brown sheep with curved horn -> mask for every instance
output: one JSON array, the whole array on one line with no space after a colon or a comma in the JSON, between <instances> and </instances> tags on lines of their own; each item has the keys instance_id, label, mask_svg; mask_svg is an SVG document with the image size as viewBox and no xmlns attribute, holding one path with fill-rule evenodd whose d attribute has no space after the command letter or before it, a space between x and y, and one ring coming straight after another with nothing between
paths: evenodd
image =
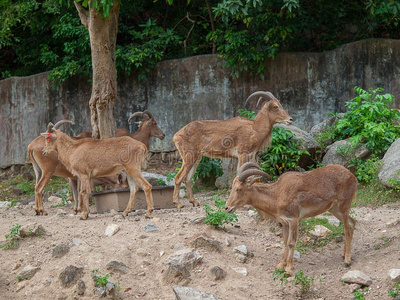
<instances>
[{"instance_id":1,"label":"brown sheep with curved horn","mask_svg":"<svg viewBox=\"0 0 400 300\"><path fill-rule=\"evenodd\" d=\"M270 100L263 104L259 112L253 120L240 117L235 117L227 120L219 121L214 120L198 121L191 122L176 133L173 138L173 142L179 152L183 162L182 167L175 177L175 184L173 201L179 209L183 206L179 201L179 189L183 180L186 186L186 192L190 202L194 206L198 206L197 202L194 198L191 186L193 176L200 161L203 156L214 158L238 158L238 168L244 163L250 161L255 161L256 153L260 150L264 150L270 145L272 128L275 123L283 123L290 124L293 120L276 98L270 92L258 91L249 96L245 103L258 97L265 97Z\"/></svg>"},{"instance_id":2,"label":"brown sheep with curved horn","mask_svg":"<svg viewBox=\"0 0 400 300\"><path fill-rule=\"evenodd\" d=\"M352 202L355 198L358 184L356 177L345 167L333 164L306 172L286 172L274 183L267 184L263 183L255 183L256 176L269 177L269 175L261 171L259 167L251 166L238 174L234 180L229 198L226 204L226 211L231 212L246 205L250 205L257 209L261 216L273 219L281 223L283 227L283 238L285 246L282 258L276 269L285 270L289 276L293 274L293 257L298 235L299 220L306 218L314 217L327 211L331 213L344 224L345 234L344 259L346 265L351 264L351 244L356 221L349 214Z\"/></svg>"}]
</instances>

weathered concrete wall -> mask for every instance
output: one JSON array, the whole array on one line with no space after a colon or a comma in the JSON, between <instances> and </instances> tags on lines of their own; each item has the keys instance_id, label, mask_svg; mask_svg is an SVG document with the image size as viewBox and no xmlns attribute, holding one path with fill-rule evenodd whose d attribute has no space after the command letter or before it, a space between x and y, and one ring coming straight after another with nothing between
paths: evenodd
<instances>
[{"instance_id":1,"label":"weathered concrete wall","mask_svg":"<svg viewBox=\"0 0 400 300\"><path fill-rule=\"evenodd\" d=\"M394 94L399 102L400 68L400 40L373 39L347 44L335 50L324 53L281 53L277 58L266 63L265 81L248 75L233 80L229 75L229 70L222 67L222 61L214 55L200 56L161 62L146 82L138 82L135 76L119 79L118 96L114 111L118 127L125 127L133 131L135 125L126 123L129 115L135 111L149 109L153 112L166 136L164 141L154 140L150 148L166 150L174 149L171 141L174 133L191 121L202 119L224 119L234 116L238 108L243 107L244 101L249 94L257 90L268 90L274 93L295 120L294 125L306 130L326 118L328 113L343 111L345 102L354 96L353 88L355 85L365 88L383 87L386 91ZM48 121L57 121L65 117L72 120L77 124L64 130L68 133L75 134L90 129L89 108L88 104L91 89L87 81L74 78L56 88L52 88L46 73L21 78L10 78L0 82L0 168L25 162L27 144L45 129Z\"/></svg>"}]
</instances>

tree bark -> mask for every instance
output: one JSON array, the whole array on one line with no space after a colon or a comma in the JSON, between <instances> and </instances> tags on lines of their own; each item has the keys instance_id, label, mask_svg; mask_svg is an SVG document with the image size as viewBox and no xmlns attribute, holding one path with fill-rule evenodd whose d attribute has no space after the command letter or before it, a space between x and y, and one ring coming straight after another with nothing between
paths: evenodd
<instances>
[{"instance_id":1,"label":"tree bark","mask_svg":"<svg viewBox=\"0 0 400 300\"><path fill-rule=\"evenodd\" d=\"M118 24L118 19L120 6L117 0L112 7L108 18L102 17L98 11L92 8L87 11L78 3L73 1L78 11L82 24L88 29L90 38L92 62L93 74L92 91L89 103L91 115L92 137L99 138L108 138L114 136L115 128L115 123L113 115L113 110L114 104L117 94L117 75L115 61L116 43Z\"/></svg>"}]
</instances>

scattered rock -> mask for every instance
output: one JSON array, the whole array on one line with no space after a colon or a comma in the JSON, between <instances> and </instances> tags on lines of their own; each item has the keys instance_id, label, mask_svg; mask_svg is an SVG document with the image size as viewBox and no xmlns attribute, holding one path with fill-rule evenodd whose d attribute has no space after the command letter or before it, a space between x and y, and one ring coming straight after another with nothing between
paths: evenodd
<instances>
[{"instance_id":1,"label":"scattered rock","mask_svg":"<svg viewBox=\"0 0 400 300\"><path fill-rule=\"evenodd\" d=\"M143 271L137 274L139 276L144 276L147 274Z\"/></svg>"},{"instance_id":2,"label":"scattered rock","mask_svg":"<svg viewBox=\"0 0 400 300\"><path fill-rule=\"evenodd\" d=\"M82 240L81 240L78 238L74 238L72 239L72 243L74 246L78 246L82 244Z\"/></svg>"},{"instance_id":3,"label":"scattered rock","mask_svg":"<svg viewBox=\"0 0 400 300\"><path fill-rule=\"evenodd\" d=\"M175 251L181 250L186 248L185 244L183 243L179 243L175 244L172 248L174 252Z\"/></svg>"},{"instance_id":4,"label":"scattered rock","mask_svg":"<svg viewBox=\"0 0 400 300\"><path fill-rule=\"evenodd\" d=\"M400 269L390 269L389 272L389 276L391 281L395 283L400 283Z\"/></svg>"},{"instance_id":5,"label":"scattered rock","mask_svg":"<svg viewBox=\"0 0 400 300\"><path fill-rule=\"evenodd\" d=\"M105 287L106 294L113 299L115 296L116 287L115 284L109 281L108 281Z\"/></svg>"},{"instance_id":6,"label":"scattered rock","mask_svg":"<svg viewBox=\"0 0 400 300\"><path fill-rule=\"evenodd\" d=\"M385 154L382 160L383 162L382 166L378 175L380 181L384 185L390 188L393 188L393 180L397 180L400 179L400 155L399 157L400 149L400 139L396 139L398 140L394 141Z\"/></svg>"},{"instance_id":7,"label":"scattered rock","mask_svg":"<svg viewBox=\"0 0 400 300\"><path fill-rule=\"evenodd\" d=\"M311 134L295 126L291 125L279 124L275 124L274 127L279 127L290 131L295 135L294 139L297 144L298 144L300 149L310 151L314 149L318 148L318 145Z\"/></svg>"},{"instance_id":8,"label":"scattered rock","mask_svg":"<svg viewBox=\"0 0 400 300\"><path fill-rule=\"evenodd\" d=\"M197 249L198 248L205 248L211 251L221 251L221 243L218 241L214 239L205 233L201 233L196 235L189 238L188 244L192 247Z\"/></svg>"},{"instance_id":9,"label":"scattered rock","mask_svg":"<svg viewBox=\"0 0 400 300\"><path fill-rule=\"evenodd\" d=\"M97 289L97 294L99 298L105 297L106 296L106 292L104 288L100 287L98 288Z\"/></svg>"},{"instance_id":10,"label":"scattered rock","mask_svg":"<svg viewBox=\"0 0 400 300\"><path fill-rule=\"evenodd\" d=\"M76 291L78 295L84 295L86 288L85 282L83 280L79 279L76 287Z\"/></svg>"},{"instance_id":11,"label":"scattered rock","mask_svg":"<svg viewBox=\"0 0 400 300\"><path fill-rule=\"evenodd\" d=\"M0 208L7 208L9 203L8 201L0 201Z\"/></svg>"},{"instance_id":12,"label":"scattered rock","mask_svg":"<svg viewBox=\"0 0 400 300\"><path fill-rule=\"evenodd\" d=\"M170 283L174 283L172 282L178 283L184 280L188 282L190 276L190 272L195 266L201 262L202 257L196 250L192 249L184 249L176 252L166 257L165 263L167 270L164 274L163 278L165 282Z\"/></svg>"},{"instance_id":13,"label":"scattered rock","mask_svg":"<svg viewBox=\"0 0 400 300\"><path fill-rule=\"evenodd\" d=\"M119 261L117 261L113 260L108 263L107 262L106 269L112 272L116 272L121 274L125 274L129 273L129 269L123 262Z\"/></svg>"},{"instance_id":14,"label":"scattered rock","mask_svg":"<svg viewBox=\"0 0 400 300\"><path fill-rule=\"evenodd\" d=\"M221 280L221 279L225 278L226 274L226 273L223 269L218 266L214 266L214 267L210 269L210 273L213 281Z\"/></svg>"},{"instance_id":15,"label":"scattered rock","mask_svg":"<svg viewBox=\"0 0 400 300\"><path fill-rule=\"evenodd\" d=\"M340 119L342 119L344 115L345 114L341 113L336 116L329 117L329 118L325 120L320 123L313 126L310 131L310 134L316 139L319 135L328 131L330 126L333 126L334 123ZM329 144L330 144L334 141L332 139L327 141L325 141Z\"/></svg>"},{"instance_id":16,"label":"scattered rock","mask_svg":"<svg viewBox=\"0 0 400 300\"><path fill-rule=\"evenodd\" d=\"M348 160L351 156L342 154L340 150L342 148L344 148L349 149L351 146L351 142L349 142L345 140L340 140L342 141L338 141L327 147L327 152L323 158L322 163L325 166L331 164L336 164L347 165ZM355 154L350 154L356 158L363 158L369 155L370 151L364 145L360 145L355 151Z\"/></svg>"},{"instance_id":17,"label":"scattered rock","mask_svg":"<svg viewBox=\"0 0 400 300\"><path fill-rule=\"evenodd\" d=\"M205 219L205 217L196 217L198 218L194 218L190 220L189 224L193 225L194 224L203 224Z\"/></svg>"},{"instance_id":18,"label":"scattered rock","mask_svg":"<svg viewBox=\"0 0 400 300\"><path fill-rule=\"evenodd\" d=\"M242 245L238 246L234 248L234 252L239 253L245 256L248 256L249 253L247 247L245 245Z\"/></svg>"},{"instance_id":19,"label":"scattered rock","mask_svg":"<svg viewBox=\"0 0 400 300\"><path fill-rule=\"evenodd\" d=\"M221 299L216 296L210 293L205 292L192 288L181 286L173 286L173 290L176 296L176 300L216 300Z\"/></svg>"},{"instance_id":20,"label":"scattered rock","mask_svg":"<svg viewBox=\"0 0 400 300\"><path fill-rule=\"evenodd\" d=\"M148 254L146 250L142 248L138 248L136 251L136 254L143 257L147 256Z\"/></svg>"},{"instance_id":21,"label":"scattered rock","mask_svg":"<svg viewBox=\"0 0 400 300\"><path fill-rule=\"evenodd\" d=\"M231 242L229 238L227 236L225 239L225 244L229 247L231 244Z\"/></svg>"},{"instance_id":22,"label":"scattered rock","mask_svg":"<svg viewBox=\"0 0 400 300\"><path fill-rule=\"evenodd\" d=\"M242 263L245 263L247 261L247 257L245 255L241 254L237 254L236 256L236 260Z\"/></svg>"},{"instance_id":23,"label":"scattered rock","mask_svg":"<svg viewBox=\"0 0 400 300\"><path fill-rule=\"evenodd\" d=\"M16 263L12 269L12 271L16 270L22 265L20 263Z\"/></svg>"},{"instance_id":24,"label":"scattered rock","mask_svg":"<svg viewBox=\"0 0 400 300\"><path fill-rule=\"evenodd\" d=\"M16 294L17 293L23 289L24 287L25 289L26 283L27 282L19 282L17 285L16 289L15 290Z\"/></svg>"},{"instance_id":25,"label":"scattered rock","mask_svg":"<svg viewBox=\"0 0 400 300\"><path fill-rule=\"evenodd\" d=\"M46 286L50 286L52 282L52 281L53 280L48 277L47 277L43 279L43 285Z\"/></svg>"},{"instance_id":26,"label":"scattered rock","mask_svg":"<svg viewBox=\"0 0 400 300\"><path fill-rule=\"evenodd\" d=\"M239 274L244 275L242 276L247 276L248 274L247 269L243 267L239 267L237 268L233 268L233 270Z\"/></svg>"},{"instance_id":27,"label":"scattered rock","mask_svg":"<svg viewBox=\"0 0 400 300\"><path fill-rule=\"evenodd\" d=\"M352 293L357 290L361 288L362 286L359 284L350 284L349 286L350 290Z\"/></svg>"},{"instance_id":28,"label":"scattered rock","mask_svg":"<svg viewBox=\"0 0 400 300\"><path fill-rule=\"evenodd\" d=\"M20 228L19 233L20 237L23 238L33 236L43 235L45 232L44 227L43 229L42 225L38 225L35 223L31 224L25 225Z\"/></svg>"},{"instance_id":29,"label":"scattered rock","mask_svg":"<svg viewBox=\"0 0 400 300\"><path fill-rule=\"evenodd\" d=\"M111 209L109 212L111 216L119 215L118 214L118 213L115 209Z\"/></svg>"},{"instance_id":30,"label":"scattered rock","mask_svg":"<svg viewBox=\"0 0 400 300\"><path fill-rule=\"evenodd\" d=\"M251 217L257 217L258 216L258 212L252 209L248 210L248 216Z\"/></svg>"},{"instance_id":31,"label":"scattered rock","mask_svg":"<svg viewBox=\"0 0 400 300\"><path fill-rule=\"evenodd\" d=\"M354 283L359 284L363 286L370 286L372 283L372 279L367 275L362 272L357 270L353 270L348 272L342 276L341 280L345 282L346 283Z\"/></svg>"},{"instance_id":32,"label":"scattered rock","mask_svg":"<svg viewBox=\"0 0 400 300\"><path fill-rule=\"evenodd\" d=\"M145 231L148 232L159 232L159 230L157 226L153 223L152 222L148 222L145 226Z\"/></svg>"},{"instance_id":33,"label":"scattered rock","mask_svg":"<svg viewBox=\"0 0 400 300\"><path fill-rule=\"evenodd\" d=\"M325 237L327 234L328 233L332 231L330 230L324 226L320 225L316 225L314 229L315 230L310 231L310 234L317 237Z\"/></svg>"},{"instance_id":34,"label":"scattered rock","mask_svg":"<svg viewBox=\"0 0 400 300\"><path fill-rule=\"evenodd\" d=\"M301 255L300 252L299 253L296 249L294 252L294 258L296 259L300 259Z\"/></svg>"},{"instance_id":35,"label":"scattered rock","mask_svg":"<svg viewBox=\"0 0 400 300\"><path fill-rule=\"evenodd\" d=\"M71 265L66 268L60 273L59 278L63 287L69 287L75 284L83 275L83 269L84 268Z\"/></svg>"},{"instance_id":36,"label":"scattered rock","mask_svg":"<svg viewBox=\"0 0 400 300\"><path fill-rule=\"evenodd\" d=\"M340 221L336 218L328 218L328 223L337 227L341 226L340 225Z\"/></svg>"},{"instance_id":37,"label":"scattered rock","mask_svg":"<svg viewBox=\"0 0 400 300\"><path fill-rule=\"evenodd\" d=\"M67 254L68 253L70 249L68 245L66 244L59 244L54 248L52 253L52 257L56 258L60 258Z\"/></svg>"},{"instance_id":38,"label":"scattered rock","mask_svg":"<svg viewBox=\"0 0 400 300\"><path fill-rule=\"evenodd\" d=\"M48 201L51 202L55 202L60 203L62 202L62 198L55 196L50 196L49 198L48 196Z\"/></svg>"},{"instance_id":39,"label":"scattered rock","mask_svg":"<svg viewBox=\"0 0 400 300\"><path fill-rule=\"evenodd\" d=\"M112 225L108 225L105 231L105 235L110 237L111 236L112 236L117 233L120 229L119 225L115 224L110 224Z\"/></svg>"},{"instance_id":40,"label":"scattered rock","mask_svg":"<svg viewBox=\"0 0 400 300\"><path fill-rule=\"evenodd\" d=\"M36 267L29 265L27 265L17 277L18 280L21 281L26 280L30 280L40 269L40 267Z\"/></svg>"}]
</instances>

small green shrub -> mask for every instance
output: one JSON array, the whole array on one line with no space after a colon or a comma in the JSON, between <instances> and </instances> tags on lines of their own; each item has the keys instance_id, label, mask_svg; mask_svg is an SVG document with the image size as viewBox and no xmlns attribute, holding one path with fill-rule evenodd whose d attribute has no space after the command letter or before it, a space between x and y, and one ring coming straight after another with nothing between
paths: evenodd
<instances>
[{"instance_id":1,"label":"small green shrub","mask_svg":"<svg viewBox=\"0 0 400 300\"><path fill-rule=\"evenodd\" d=\"M263 170L271 175L277 177L286 171L295 170L299 168L298 164L300 159L303 155L310 155L308 151L300 149L294 138L296 136L290 131L279 127L277 128L273 128L272 133L272 142L270 146L265 153L260 156L261 160L260 165Z\"/></svg>"},{"instance_id":2,"label":"small green shrub","mask_svg":"<svg viewBox=\"0 0 400 300\"><path fill-rule=\"evenodd\" d=\"M162 185L160 186L165 186L166 184L166 183L163 179L159 178L160 179L156 179L157 184Z\"/></svg>"},{"instance_id":3,"label":"small green shrub","mask_svg":"<svg viewBox=\"0 0 400 300\"><path fill-rule=\"evenodd\" d=\"M26 180L23 180L23 181L18 184L17 183L17 188L21 189L23 194L32 195L34 194L35 188L34 184L30 181Z\"/></svg>"},{"instance_id":4,"label":"small green shrub","mask_svg":"<svg viewBox=\"0 0 400 300\"><path fill-rule=\"evenodd\" d=\"M109 274L105 274L104 276L100 276L100 271L97 269L93 269L92 271L91 269L93 279L94 279L96 286L105 287L108 281L108 279L112 276Z\"/></svg>"},{"instance_id":5,"label":"small green shrub","mask_svg":"<svg viewBox=\"0 0 400 300\"><path fill-rule=\"evenodd\" d=\"M273 277L274 281L279 280L281 284L288 284L289 282L287 278L287 274L286 271L277 269L272 273L272 279Z\"/></svg>"},{"instance_id":6,"label":"small green shrub","mask_svg":"<svg viewBox=\"0 0 400 300\"><path fill-rule=\"evenodd\" d=\"M16 224L12 226L10 230L10 233L5 235L5 237L7 240L7 241L3 246L2 244L1 248L6 250L9 249L14 249L18 247L19 243L19 237L20 239L19 230L21 229L21 225L20 224Z\"/></svg>"},{"instance_id":7,"label":"small green shrub","mask_svg":"<svg viewBox=\"0 0 400 300\"><path fill-rule=\"evenodd\" d=\"M229 224L234 225L238 220L237 214L225 212L225 208L226 202L222 200L220 196L216 195L214 195L211 201L214 204L215 208L211 208L209 203L205 203L204 206L206 217L204 221L206 224L214 226L216 228L220 227L224 227L225 224Z\"/></svg>"},{"instance_id":8,"label":"small green shrub","mask_svg":"<svg viewBox=\"0 0 400 300\"><path fill-rule=\"evenodd\" d=\"M19 200L16 198L12 199L11 199L8 204L9 209L10 208L16 206Z\"/></svg>"},{"instance_id":9,"label":"small green shrub","mask_svg":"<svg viewBox=\"0 0 400 300\"><path fill-rule=\"evenodd\" d=\"M295 285L299 285L302 293L307 293L310 289L315 280L313 277L309 277L304 274L302 270L300 270L295 274L294 279L294 283Z\"/></svg>"},{"instance_id":10,"label":"small green shrub","mask_svg":"<svg viewBox=\"0 0 400 300\"><path fill-rule=\"evenodd\" d=\"M388 289L388 293L391 297L396 298L399 294L400 296L400 284L398 283L396 284L395 284L394 288L389 290Z\"/></svg>"},{"instance_id":11,"label":"small green shrub","mask_svg":"<svg viewBox=\"0 0 400 300\"><path fill-rule=\"evenodd\" d=\"M383 94L383 88L371 89L367 91L355 86L354 90L358 95L354 98L346 103L347 111L342 119L336 122L334 129L335 140L342 140L347 139L354 144L364 143L367 148L374 154L381 157L395 140L400 137L400 127L398 123L400 120L400 113L398 109L393 109L389 107L393 104L394 96L390 94Z\"/></svg>"},{"instance_id":12,"label":"small green shrub","mask_svg":"<svg viewBox=\"0 0 400 300\"><path fill-rule=\"evenodd\" d=\"M358 289L353 292L354 298L356 300L364 300L365 298L365 294L368 292L369 288L367 287L363 289Z\"/></svg>"},{"instance_id":13,"label":"small green shrub","mask_svg":"<svg viewBox=\"0 0 400 300\"><path fill-rule=\"evenodd\" d=\"M358 158L350 159L350 161L348 165L350 167L355 167L355 175L357 178L359 182L361 182L370 183L374 181L378 181L378 174L382 165L382 162L377 156L373 155L369 158L370 159L364 160Z\"/></svg>"},{"instance_id":14,"label":"small green shrub","mask_svg":"<svg viewBox=\"0 0 400 300\"><path fill-rule=\"evenodd\" d=\"M222 176L223 172L221 159L214 159L206 157L202 157L202 158L199 164L193 177L193 181L196 181L199 177L200 179L211 178L216 178Z\"/></svg>"}]
</instances>

